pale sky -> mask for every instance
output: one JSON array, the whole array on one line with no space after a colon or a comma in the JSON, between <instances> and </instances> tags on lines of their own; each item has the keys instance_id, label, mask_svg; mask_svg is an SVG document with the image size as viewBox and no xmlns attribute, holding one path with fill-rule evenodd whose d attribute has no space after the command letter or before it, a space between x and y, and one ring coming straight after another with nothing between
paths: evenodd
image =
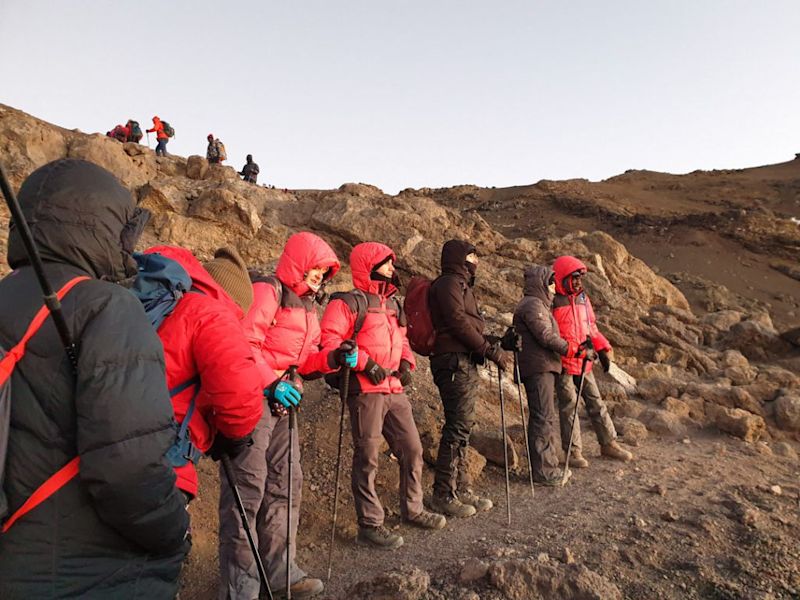
<instances>
[{"instance_id":1,"label":"pale sky","mask_svg":"<svg viewBox=\"0 0 800 600\"><path fill-rule=\"evenodd\" d=\"M67 128L104 132L132 117L147 128L156 113L177 129L168 151L185 156L205 153L207 133L213 133L225 142L230 164L240 169L248 152L261 165L261 181L288 188L332 188L349 181L371 183L393 194L406 187L438 187L466 184L501 187L576 177L598 180L635 168L681 173L699 169L748 167L790 160L800 149L800 4L797 0L699 0L441 1L319 0L224 3L195 0L0 0L0 102Z\"/></svg>"}]
</instances>

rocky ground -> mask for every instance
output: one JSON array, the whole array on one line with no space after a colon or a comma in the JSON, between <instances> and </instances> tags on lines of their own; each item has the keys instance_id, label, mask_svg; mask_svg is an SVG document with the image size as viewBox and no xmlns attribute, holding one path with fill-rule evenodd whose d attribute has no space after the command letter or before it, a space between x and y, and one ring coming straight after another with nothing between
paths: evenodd
<instances>
[{"instance_id":1,"label":"rocky ground","mask_svg":"<svg viewBox=\"0 0 800 600\"><path fill-rule=\"evenodd\" d=\"M371 186L351 183L330 191L280 191L242 183L230 167L209 166L202 157L157 158L145 147L58 128L0 104L0 156L16 187L37 165L64 156L90 159L114 171L154 216L142 243L166 242L187 246L205 259L220 245L235 244L252 265L272 265L289 233L306 228L324 236L343 258L357 242L374 238L392 246L401 258L402 275L436 273L440 243L458 235L474 241L483 254L477 291L494 332L503 330L520 295L522 266L569 252L591 265L587 284L603 328L614 345L619 363L640 380L637 392L630 394L603 376L600 384L618 428L638 459L624 465L597 458L563 490L537 489L533 500L524 477L526 462L515 387L508 385L509 445L516 465L512 482L512 527L506 527L497 381L484 380L471 466L482 490L496 499L495 510L431 534L401 528L407 545L391 555L366 551L352 544L355 524L348 484L343 486L336 568L328 589L330 598L800 598L798 545L800 416L800 353L797 349L800 301L800 227L790 219L800 217L800 161L741 171L698 172L683 176L634 171L597 184L579 180L502 189L459 188L406 190L392 197ZM309 384L302 416L303 463L306 476L299 552L302 564L314 575L324 575L338 423L338 399L320 383ZM203 463L203 494L192 506L195 545L187 568L182 598L213 598L216 581L216 465ZM442 413L423 358L412 395L427 461L433 460ZM387 454L377 483L394 525L398 527L396 466ZM0 250L5 244L7 213L0 207ZM592 433L584 426L589 455L598 454ZM334 284L339 290L350 287L346 268Z\"/></svg>"}]
</instances>

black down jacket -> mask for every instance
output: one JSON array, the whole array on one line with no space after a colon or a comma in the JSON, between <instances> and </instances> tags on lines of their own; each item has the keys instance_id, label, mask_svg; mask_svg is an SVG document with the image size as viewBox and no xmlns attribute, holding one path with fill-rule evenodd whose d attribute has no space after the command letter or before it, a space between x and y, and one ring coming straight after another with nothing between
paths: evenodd
<instances>
[{"instance_id":1,"label":"black down jacket","mask_svg":"<svg viewBox=\"0 0 800 600\"><path fill-rule=\"evenodd\" d=\"M520 375L523 379L535 373L552 372L561 372L561 356L568 353L568 342L560 337L557 323L551 312L553 296L548 289L548 283L554 271L544 266L531 266L524 271L524 296L514 312L513 323L516 331L522 338L523 348L519 358Z\"/></svg>"},{"instance_id":2,"label":"black down jacket","mask_svg":"<svg viewBox=\"0 0 800 600\"><path fill-rule=\"evenodd\" d=\"M450 240L443 245L441 259L442 274L431 285L429 300L432 323L436 332L436 337L433 354L437 355L447 353L470 353L478 357L483 357L490 347L484 336L484 319L480 311L472 289L473 277L465 263L466 255L476 251L474 246L468 242L460 240Z\"/></svg>"},{"instance_id":3,"label":"black down jacket","mask_svg":"<svg viewBox=\"0 0 800 600\"><path fill-rule=\"evenodd\" d=\"M188 545L184 539L189 521L182 496L175 487L175 474L163 457L175 434L160 342L134 295L116 283L136 273L129 251L138 234L136 206L130 193L108 172L86 161L59 160L37 170L25 181L18 196L43 258L50 283L55 290L77 275L89 275L92 279L79 283L63 301L63 313L78 347L78 368L75 376L50 318L31 341L11 377L12 411L4 492L13 512L52 474L77 455L81 462L78 476L0 535L0 599L42 598L165 599L175 597L180 570ZM43 299L17 230L11 227L7 263L16 270L0 281L0 345L8 349L20 339Z\"/></svg>"}]
</instances>

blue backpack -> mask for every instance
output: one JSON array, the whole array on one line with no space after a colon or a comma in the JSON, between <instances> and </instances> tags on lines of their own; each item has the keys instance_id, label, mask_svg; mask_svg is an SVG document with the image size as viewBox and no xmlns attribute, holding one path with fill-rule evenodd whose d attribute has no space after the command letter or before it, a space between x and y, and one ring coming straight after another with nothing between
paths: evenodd
<instances>
[{"instance_id":1,"label":"blue backpack","mask_svg":"<svg viewBox=\"0 0 800 600\"><path fill-rule=\"evenodd\" d=\"M176 261L156 253L148 254L135 253L134 258L137 262L139 271L131 291L140 301L153 327L157 330L175 308L182 297L188 292L203 293L192 289L192 279L183 267ZM172 465L178 468L190 462L197 463L204 454L191 443L188 429L195 407L195 401L200 389L200 377L196 376L190 380L182 383L168 391L171 399L191 386L195 389L186 414L177 433L176 440L166 455Z\"/></svg>"}]
</instances>

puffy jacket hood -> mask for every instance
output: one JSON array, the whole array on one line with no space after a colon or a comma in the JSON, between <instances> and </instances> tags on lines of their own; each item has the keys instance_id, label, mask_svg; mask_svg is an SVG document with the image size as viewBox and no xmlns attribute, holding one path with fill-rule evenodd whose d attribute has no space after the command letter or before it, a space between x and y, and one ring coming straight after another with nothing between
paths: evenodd
<instances>
[{"instance_id":1,"label":"puffy jacket hood","mask_svg":"<svg viewBox=\"0 0 800 600\"><path fill-rule=\"evenodd\" d=\"M466 256L476 251L475 246L468 242L463 240L449 240L442 246L441 261L442 273L453 273L462 275L469 280L472 276L467 268L465 264Z\"/></svg>"},{"instance_id":2,"label":"puffy jacket hood","mask_svg":"<svg viewBox=\"0 0 800 600\"><path fill-rule=\"evenodd\" d=\"M553 296L548 288L548 283L554 271L546 266L533 265L524 270L524 295L535 297L543 301L549 306L553 300Z\"/></svg>"},{"instance_id":3,"label":"puffy jacket hood","mask_svg":"<svg viewBox=\"0 0 800 600\"><path fill-rule=\"evenodd\" d=\"M356 245L353 249L350 256L350 265L354 287L366 292L387 297L398 291L393 284L372 280L371 275L372 270L389 257L396 263L396 257L392 249L385 245L375 242L366 242Z\"/></svg>"},{"instance_id":4,"label":"puffy jacket hood","mask_svg":"<svg viewBox=\"0 0 800 600\"><path fill-rule=\"evenodd\" d=\"M138 267L131 254L142 228L133 226L140 214L132 195L110 172L88 161L73 159L61 159L47 164L34 171L24 182L19 192L19 202L43 261L70 264L100 279L118 281L135 276ZM9 234L8 249L8 264L14 269L29 263L20 232L12 223Z\"/></svg>"},{"instance_id":5,"label":"puffy jacket hood","mask_svg":"<svg viewBox=\"0 0 800 600\"><path fill-rule=\"evenodd\" d=\"M327 282L336 275L340 268L340 263L333 249L321 238L311 232L300 232L291 236L287 241L276 268L276 275L284 285L288 286L299 296L303 296L313 292L304 280L309 270L316 267L329 268L322 282Z\"/></svg>"},{"instance_id":6,"label":"puffy jacket hood","mask_svg":"<svg viewBox=\"0 0 800 600\"><path fill-rule=\"evenodd\" d=\"M587 268L583 262L572 256L565 255L557 258L553 264L553 270L555 274L556 291L560 294L565 295L573 295L565 289L563 283L564 279L572 273L579 270L583 272L587 272Z\"/></svg>"},{"instance_id":7,"label":"puffy jacket hood","mask_svg":"<svg viewBox=\"0 0 800 600\"><path fill-rule=\"evenodd\" d=\"M243 316L242 310L224 290L212 277L199 261L189 250L178 247L162 245L149 248L145 250L145 254L156 253L176 261L184 268L192 279L192 285L207 296L223 302L240 320Z\"/></svg>"}]
</instances>

